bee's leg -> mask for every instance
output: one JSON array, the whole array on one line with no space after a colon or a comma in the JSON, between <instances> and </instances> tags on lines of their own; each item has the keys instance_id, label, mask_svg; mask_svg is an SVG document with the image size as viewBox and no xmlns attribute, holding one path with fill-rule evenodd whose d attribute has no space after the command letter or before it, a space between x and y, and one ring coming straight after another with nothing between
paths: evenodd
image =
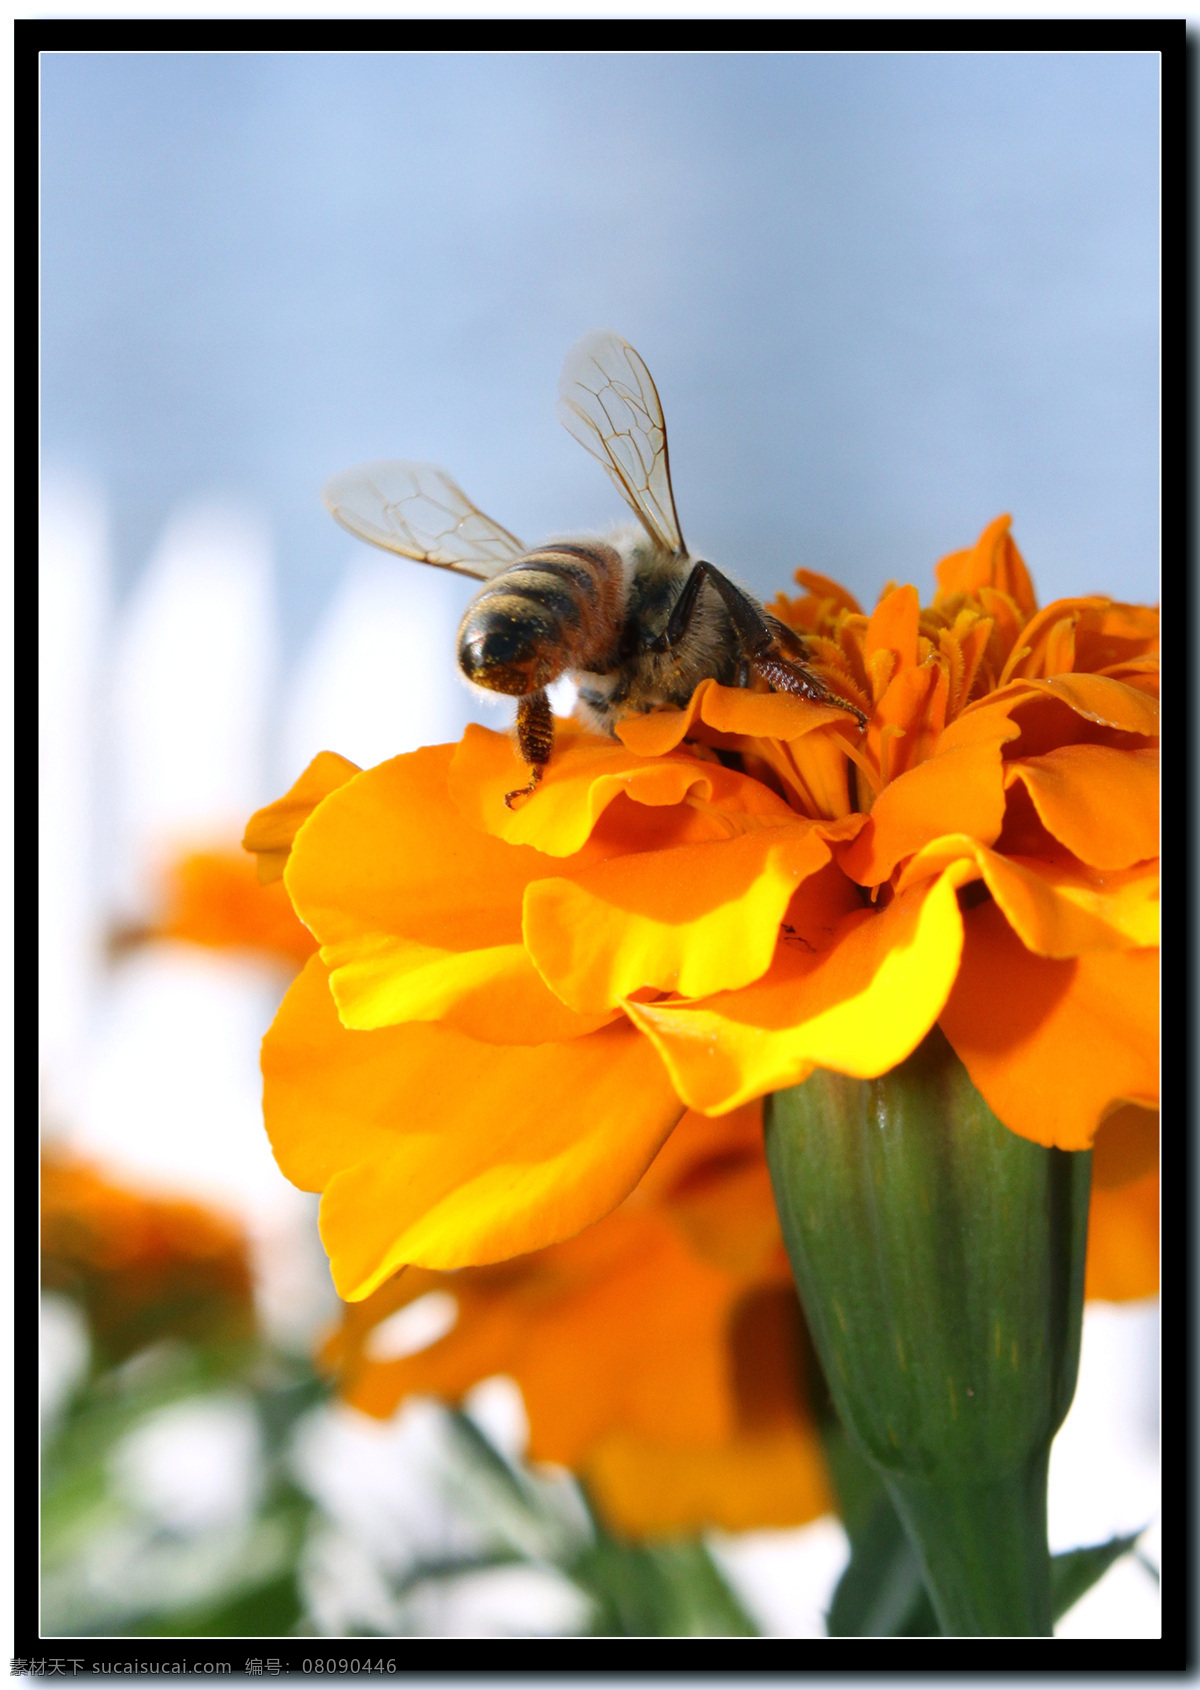
<instances>
[{"instance_id":1,"label":"bee's leg","mask_svg":"<svg viewBox=\"0 0 1200 1690\"><path fill-rule=\"evenodd\" d=\"M821 679L803 661L804 645L794 632L763 611L744 592L707 561L696 562L671 613L666 629L651 649L668 651L684 637L694 614L700 588L706 579L718 593L731 619L746 663L775 690L836 706L855 716L863 728L867 722L860 709L832 693Z\"/></svg>"},{"instance_id":2,"label":"bee's leg","mask_svg":"<svg viewBox=\"0 0 1200 1690\"><path fill-rule=\"evenodd\" d=\"M835 694L805 665L789 659L776 652L755 658L752 663L753 670L767 681L773 691L800 696L817 703L832 705L855 716L861 730L867 727L867 719L859 708Z\"/></svg>"},{"instance_id":3,"label":"bee's leg","mask_svg":"<svg viewBox=\"0 0 1200 1690\"><path fill-rule=\"evenodd\" d=\"M553 750L554 740L554 725L552 712L546 692L541 689L519 698L516 723L518 750L522 759L531 766L530 780L526 787L509 792L505 797L505 805L511 809L517 799L532 793L539 783Z\"/></svg>"}]
</instances>

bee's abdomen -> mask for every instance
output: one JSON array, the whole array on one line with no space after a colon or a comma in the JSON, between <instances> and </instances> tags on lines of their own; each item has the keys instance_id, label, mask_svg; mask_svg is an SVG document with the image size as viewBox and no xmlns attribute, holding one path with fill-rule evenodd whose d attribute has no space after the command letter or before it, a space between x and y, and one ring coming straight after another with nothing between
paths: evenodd
<instances>
[{"instance_id":1,"label":"bee's abdomen","mask_svg":"<svg viewBox=\"0 0 1200 1690\"><path fill-rule=\"evenodd\" d=\"M598 541L549 545L508 566L477 594L460 625L458 645L459 664L468 679L491 690L522 696L547 685L569 668L588 668L607 659L616 642L624 596L624 577L620 557L613 548Z\"/></svg>"}]
</instances>

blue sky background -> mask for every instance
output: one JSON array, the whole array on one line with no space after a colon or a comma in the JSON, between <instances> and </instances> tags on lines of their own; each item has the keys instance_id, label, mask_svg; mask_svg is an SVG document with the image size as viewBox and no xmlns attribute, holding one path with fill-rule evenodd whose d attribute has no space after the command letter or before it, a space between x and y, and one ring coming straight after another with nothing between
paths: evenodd
<instances>
[{"instance_id":1,"label":"blue sky background","mask_svg":"<svg viewBox=\"0 0 1200 1690\"><path fill-rule=\"evenodd\" d=\"M621 514L607 479L556 422L553 403L562 355L583 330L611 326L641 350L664 397L680 518L689 543L767 595L800 563L845 579L870 605L888 577L929 584L935 560L1007 509L1043 598L1090 590L1154 601L1158 592L1158 59L1148 55L48 54L42 56L43 443L46 460L98 475L113 505L117 578L127 592L179 500L224 493L262 507L273 527L286 652L296 653L347 567L347 539L322 510L317 491L329 473L365 458L396 455L442 462L485 509L528 541L604 524Z\"/></svg>"}]
</instances>

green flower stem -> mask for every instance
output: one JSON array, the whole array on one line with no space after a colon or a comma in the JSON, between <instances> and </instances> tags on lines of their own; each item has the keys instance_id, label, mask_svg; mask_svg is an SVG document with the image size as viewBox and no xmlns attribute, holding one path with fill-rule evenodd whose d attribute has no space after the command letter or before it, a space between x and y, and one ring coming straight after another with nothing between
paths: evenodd
<instances>
[{"instance_id":1,"label":"green flower stem","mask_svg":"<svg viewBox=\"0 0 1200 1690\"><path fill-rule=\"evenodd\" d=\"M1046 1531L1048 1446L1024 1467L988 1484L925 1482L892 1472L884 1480L908 1536L921 1554L926 1580L943 1632L949 1635L1052 1636L1051 1566Z\"/></svg>"},{"instance_id":2,"label":"green flower stem","mask_svg":"<svg viewBox=\"0 0 1200 1690\"><path fill-rule=\"evenodd\" d=\"M906 1062L877 1080L860 1081L825 1071L767 1100L766 1146L780 1218L799 1292L839 1415L851 1438L879 1473L915 1546L942 1629L951 1635L1048 1635L1051 1631L1050 1566L1045 1527L1046 1474L1051 1441L1071 1403L1078 1366L1091 1157L1043 1148L1011 1133L994 1116L937 1028Z\"/></svg>"}]
</instances>

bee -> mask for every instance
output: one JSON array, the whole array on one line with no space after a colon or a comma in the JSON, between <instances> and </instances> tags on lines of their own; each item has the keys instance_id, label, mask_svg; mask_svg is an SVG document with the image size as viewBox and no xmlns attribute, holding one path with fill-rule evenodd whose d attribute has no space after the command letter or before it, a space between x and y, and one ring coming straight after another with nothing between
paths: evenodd
<instances>
[{"instance_id":1,"label":"bee","mask_svg":"<svg viewBox=\"0 0 1200 1690\"><path fill-rule=\"evenodd\" d=\"M804 641L710 562L690 556L682 536L671 487L666 429L656 386L638 352L616 333L599 331L584 336L566 356L559 385L558 414L572 436L602 464L639 521L607 536L553 541L532 551L477 508L443 469L427 464L387 460L358 466L330 479L321 495L330 513L348 530L383 549L484 581L464 613L457 637L458 663L465 678L478 688L517 697L516 746L530 773L527 785L505 795L509 807L534 792L553 753L554 721L546 689L563 675L575 682L577 718L595 731L612 733L624 715L686 705L700 680L784 692L847 711L866 726L861 711L833 693L807 663Z\"/></svg>"}]
</instances>

